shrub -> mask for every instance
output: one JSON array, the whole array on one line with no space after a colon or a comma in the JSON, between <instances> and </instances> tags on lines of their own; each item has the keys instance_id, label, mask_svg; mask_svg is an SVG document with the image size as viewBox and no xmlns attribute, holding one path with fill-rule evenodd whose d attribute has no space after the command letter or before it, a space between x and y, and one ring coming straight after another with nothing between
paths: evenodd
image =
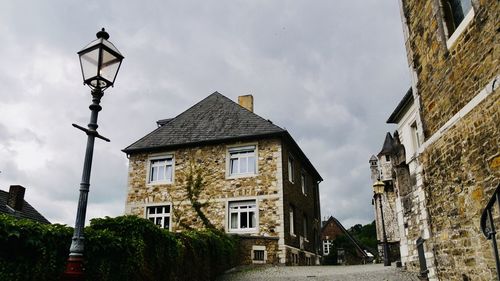
<instances>
[{"instance_id":1,"label":"shrub","mask_svg":"<svg viewBox=\"0 0 500 281\"><path fill-rule=\"evenodd\" d=\"M172 233L157 227L149 221L135 216L123 216L114 218L93 219L90 226L85 228L85 266L87 280L120 281L214 280L216 276L236 264L238 241L234 236L230 237L219 231L211 230ZM35 280L39 281L59 279L64 269L69 250L73 228L61 225L47 225L25 220L18 220L6 215L0 215L0 280L24 281Z\"/></svg>"}]
</instances>

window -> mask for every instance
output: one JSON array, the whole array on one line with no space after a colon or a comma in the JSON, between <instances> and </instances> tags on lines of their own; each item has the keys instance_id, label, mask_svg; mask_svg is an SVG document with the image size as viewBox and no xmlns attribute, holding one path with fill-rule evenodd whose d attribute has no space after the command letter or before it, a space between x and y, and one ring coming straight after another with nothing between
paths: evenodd
<instances>
[{"instance_id":1,"label":"window","mask_svg":"<svg viewBox=\"0 0 500 281\"><path fill-rule=\"evenodd\" d=\"M161 206L148 206L146 209L146 218L153 222L156 225L161 228L167 229L170 230L170 205L165 205Z\"/></svg>"},{"instance_id":2,"label":"window","mask_svg":"<svg viewBox=\"0 0 500 281\"><path fill-rule=\"evenodd\" d=\"M308 234L307 236L308 226L308 222L307 217L304 213L303 222L303 235L306 240L307 240Z\"/></svg>"},{"instance_id":3,"label":"window","mask_svg":"<svg viewBox=\"0 0 500 281\"><path fill-rule=\"evenodd\" d=\"M290 206L289 213L289 219L290 229L290 233L291 235L295 235L294 230L294 207L292 206Z\"/></svg>"},{"instance_id":4,"label":"window","mask_svg":"<svg viewBox=\"0 0 500 281\"><path fill-rule=\"evenodd\" d=\"M254 259L252 260L259 261L264 261L264 250L254 250Z\"/></svg>"},{"instance_id":5,"label":"window","mask_svg":"<svg viewBox=\"0 0 500 281\"><path fill-rule=\"evenodd\" d=\"M411 135L413 148L414 153L416 154L417 151L419 146L419 139L417 129L417 125L415 121L410 127L411 131Z\"/></svg>"},{"instance_id":6,"label":"window","mask_svg":"<svg viewBox=\"0 0 500 281\"><path fill-rule=\"evenodd\" d=\"M332 240L323 240L323 254L325 255L329 255L331 247L332 247Z\"/></svg>"},{"instance_id":7,"label":"window","mask_svg":"<svg viewBox=\"0 0 500 281\"><path fill-rule=\"evenodd\" d=\"M307 185L306 180L306 176L304 172L302 172L301 175L301 184L302 192L305 196L307 194L307 190L306 190L307 188L306 183Z\"/></svg>"},{"instance_id":8,"label":"window","mask_svg":"<svg viewBox=\"0 0 500 281\"><path fill-rule=\"evenodd\" d=\"M448 32L448 38L453 34L465 17L469 12L472 8L471 0L443 0L442 2L445 21Z\"/></svg>"},{"instance_id":9,"label":"window","mask_svg":"<svg viewBox=\"0 0 500 281\"><path fill-rule=\"evenodd\" d=\"M168 156L164 157L157 157L150 159L149 178L148 183L171 183L172 181L173 160L173 156Z\"/></svg>"},{"instance_id":10,"label":"window","mask_svg":"<svg viewBox=\"0 0 500 281\"><path fill-rule=\"evenodd\" d=\"M294 181L294 161L293 157L289 156L288 159L288 177L289 181L293 183Z\"/></svg>"},{"instance_id":11,"label":"window","mask_svg":"<svg viewBox=\"0 0 500 281\"><path fill-rule=\"evenodd\" d=\"M229 173L231 176L236 175L247 175L256 173L256 163L255 146L247 146L243 147L233 148L229 149Z\"/></svg>"},{"instance_id":12,"label":"window","mask_svg":"<svg viewBox=\"0 0 500 281\"><path fill-rule=\"evenodd\" d=\"M240 231L247 231L256 230L256 203L255 199L250 201L229 202L229 230L237 232Z\"/></svg>"},{"instance_id":13,"label":"window","mask_svg":"<svg viewBox=\"0 0 500 281\"><path fill-rule=\"evenodd\" d=\"M345 261L345 250L341 248L340 248L338 249L337 250L337 264L343 264Z\"/></svg>"}]
</instances>

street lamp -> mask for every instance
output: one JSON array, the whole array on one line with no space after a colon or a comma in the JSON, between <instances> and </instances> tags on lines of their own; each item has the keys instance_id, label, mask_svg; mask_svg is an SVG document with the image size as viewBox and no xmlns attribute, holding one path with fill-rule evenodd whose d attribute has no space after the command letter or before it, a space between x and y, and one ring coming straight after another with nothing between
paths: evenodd
<instances>
[{"instance_id":1,"label":"street lamp","mask_svg":"<svg viewBox=\"0 0 500 281\"><path fill-rule=\"evenodd\" d=\"M390 266L391 264L389 257L389 249L388 245L384 219L382 204L382 194L384 193L385 183L379 180L373 184L374 197L379 199L379 204L381 217L381 221L383 234L383 248L384 262L384 266Z\"/></svg>"},{"instance_id":2,"label":"street lamp","mask_svg":"<svg viewBox=\"0 0 500 281\"><path fill-rule=\"evenodd\" d=\"M84 280L83 256L84 248L84 237L83 232L85 221L89 188L94 145L94 141L96 137L109 142L110 140L100 135L97 131L98 126L97 124L98 112L103 108L99 105L105 89L113 85L122 61L124 58L114 45L108 41L110 35L103 29L96 34L97 39L93 41L78 53L80 61L84 84L91 87L92 103L89 107L91 111L90 121L88 125L88 129L74 124L73 126L83 131L87 134L87 144L85 154L76 219L74 231L70 248L70 252L65 271L62 280Z\"/></svg>"}]
</instances>

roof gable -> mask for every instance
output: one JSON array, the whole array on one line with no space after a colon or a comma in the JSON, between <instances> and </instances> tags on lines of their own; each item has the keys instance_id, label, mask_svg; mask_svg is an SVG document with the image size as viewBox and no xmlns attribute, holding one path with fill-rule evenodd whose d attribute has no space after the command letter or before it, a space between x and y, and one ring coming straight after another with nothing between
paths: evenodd
<instances>
[{"instance_id":1,"label":"roof gable","mask_svg":"<svg viewBox=\"0 0 500 281\"><path fill-rule=\"evenodd\" d=\"M220 140L234 139L255 136L278 134L286 132L285 130L275 125L271 122L244 108L218 92L215 92L196 104L176 117L171 119L159 120L160 127L123 150L125 153L175 146L187 145Z\"/></svg>"},{"instance_id":2,"label":"roof gable","mask_svg":"<svg viewBox=\"0 0 500 281\"><path fill-rule=\"evenodd\" d=\"M17 218L29 219L43 223L49 224L50 222L33 207L26 201L24 200L22 209L21 211L17 211L7 206L8 196L9 198L9 192L4 191L0 189L0 213L3 213L11 215Z\"/></svg>"}]
</instances>

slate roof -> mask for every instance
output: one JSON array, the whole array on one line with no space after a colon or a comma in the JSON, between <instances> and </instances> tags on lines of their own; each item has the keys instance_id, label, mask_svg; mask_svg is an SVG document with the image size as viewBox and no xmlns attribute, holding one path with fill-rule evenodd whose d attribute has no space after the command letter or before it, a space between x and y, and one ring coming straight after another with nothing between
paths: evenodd
<instances>
[{"instance_id":1,"label":"slate roof","mask_svg":"<svg viewBox=\"0 0 500 281\"><path fill-rule=\"evenodd\" d=\"M7 206L8 197L10 193L5 191L0 190L0 213L8 214L18 218L30 219L38 222L50 224L50 222L34 208L26 201L23 202L23 207L21 211L17 211Z\"/></svg>"},{"instance_id":2,"label":"slate roof","mask_svg":"<svg viewBox=\"0 0 500 281\"><path fill-rule=\"evenodd\" d=\"M275 134L285 132L285 130L275 125L271 122L244 108L218 92L215 92L209 96L171 120L167 119L157 121L160 127L123 150L126 153L157 148L161 148L179 145L194 144L219 140L226 140L254 136Z\"/></svg>"},{"instance_id":3,"label":"slate roof","mask_svg":"<svg viewBox=\"0 0 500 281\"><path fill-rule=\"evenodd\" d=\"M386 136L382 149L379 153L378 155L379 157L382 155L391 155L393 151L393 147L394 140L390 133L388 131L386 135Z\"/></svg>"},{"instance_id":4,"label":"slate roof","mask_svg":"<svg viewBox=\"0 0 500 281\"><path fill-rule=\"evenodd\" d=\"M158 151L180 147L200 145L230 141L271 137L282 137L292 145L299 152L300 156L312 169L319 180L322 180L322 178L293 139L286 130L278 126L241 106L237 103L217 92L215 92L174 118L158 120L157 123L159 127L153 131L124 149L122 151L128 154L133 153L149 151Z\"/></svg>"}]
</instances>

